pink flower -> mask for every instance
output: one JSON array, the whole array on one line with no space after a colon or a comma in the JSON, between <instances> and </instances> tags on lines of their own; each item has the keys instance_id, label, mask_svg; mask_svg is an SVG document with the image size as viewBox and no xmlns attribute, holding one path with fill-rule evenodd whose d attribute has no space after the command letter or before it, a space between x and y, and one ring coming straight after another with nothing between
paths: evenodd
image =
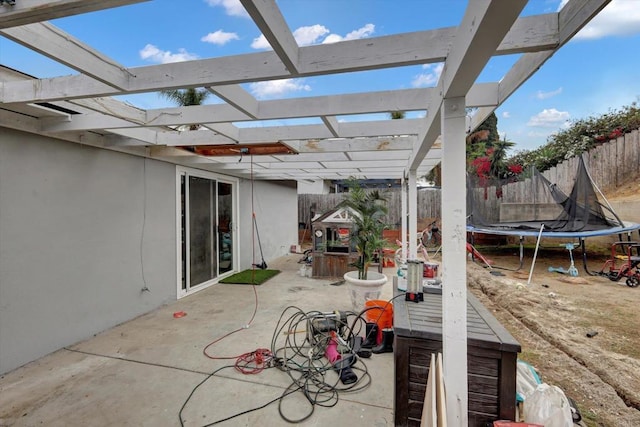
<instances>
[{"instance_id":1,"label":"pink flower","mask_svg":"<svg viewBox=\"0 0 640 427\"><path fill-rule=\"evenodd\" d=\"M515 165L510 165L509 164L508 169L512 174L517 175L523 172L523 168L522 166L518 164L513 164Z\"/></svg>"}]
</instances>

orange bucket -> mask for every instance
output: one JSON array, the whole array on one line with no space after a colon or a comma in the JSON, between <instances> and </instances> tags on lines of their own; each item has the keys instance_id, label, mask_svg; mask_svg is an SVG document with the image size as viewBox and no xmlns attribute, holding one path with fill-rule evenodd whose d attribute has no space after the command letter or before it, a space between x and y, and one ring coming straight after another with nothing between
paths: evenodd
<instances>
[{"instance_id":1,"label":"orange bucket","mask_svg":"<svg viewBox=\"0 0 640 427\"><path fill-rule=\"evenodd\" d=\"M393 304L384 300L367 300L365 303L365 308L368 309L365 314L367 322L373 323L377 323L378 327L380 331L385 328L391 328L393 325Z\"/></svg>"}]
</instances>

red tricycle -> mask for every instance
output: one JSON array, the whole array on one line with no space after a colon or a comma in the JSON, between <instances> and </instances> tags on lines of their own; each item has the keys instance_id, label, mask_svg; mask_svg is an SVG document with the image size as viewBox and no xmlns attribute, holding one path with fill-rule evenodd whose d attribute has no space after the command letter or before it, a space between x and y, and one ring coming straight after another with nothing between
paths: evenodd
<instances>
[{"instance_id":1,"label":"red tricycle","mask_svg":"<svg viewBox=\"0 0 640 427\"><path fill-rule=\"evenodd\" d=\"M611 249L611 258L605 262L599 274L607 277L612 281L619 281L621 278L626 277L626 285L630 287L637 287L640 283L640 242L626 241L628 242L620 241L612 244ZM616 263L617 260L623 263L618 266Z\"/></svg>"}]
</instances>

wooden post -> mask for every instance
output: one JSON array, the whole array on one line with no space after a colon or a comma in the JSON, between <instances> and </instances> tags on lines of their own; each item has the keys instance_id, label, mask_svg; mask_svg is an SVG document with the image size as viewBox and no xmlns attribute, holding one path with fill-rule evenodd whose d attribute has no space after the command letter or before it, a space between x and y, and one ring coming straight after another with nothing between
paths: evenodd
<instances>
[{"instance_id":1,"label":"wooden post","mask_svg":"<svg viewBox=\"0 0 640 427\"><path fill-rule=\"evenodd\" d=\"M466 230L466 167L465 127L466 120L465 97L457 97L444 100L441 111L443 144L442 177L442 212L443 246L442 254L443 286L442 302L444 373L447 384L446 395L448 419L451 426L466 426L468 422L467 347Z\"/></svg>"}]
</instances>

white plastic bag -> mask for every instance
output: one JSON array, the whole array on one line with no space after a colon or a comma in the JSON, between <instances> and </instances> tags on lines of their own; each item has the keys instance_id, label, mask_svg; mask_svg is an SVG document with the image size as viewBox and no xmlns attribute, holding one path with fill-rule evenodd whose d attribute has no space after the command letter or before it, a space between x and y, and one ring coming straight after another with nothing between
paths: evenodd
<instances>
[{"instance_id":1,"label":"white plastic bag","mask_svg":"<svg viewBox=\"0 0 640 427\"><path fill-rule=\"evenodd\" d=\"M526 395L534 391L538 385L542 383L541 379L533 367L528 363L521 360L517 360L516 383L516 398L517 402L523 402Z\"/></svg>"},{"instance_id":2,"label":"white plastic bag","mask_svg":"<svg viewBox=\"0 0 640 427\"><path fill-rule=\"evenodd\" d=\"M573 421L569 403L564 393L560 388L545 383L537 385L536 389L526 395L523 408L525 422L543 425L546 427L573 427Z\"/></svg>"}]
</instances>

